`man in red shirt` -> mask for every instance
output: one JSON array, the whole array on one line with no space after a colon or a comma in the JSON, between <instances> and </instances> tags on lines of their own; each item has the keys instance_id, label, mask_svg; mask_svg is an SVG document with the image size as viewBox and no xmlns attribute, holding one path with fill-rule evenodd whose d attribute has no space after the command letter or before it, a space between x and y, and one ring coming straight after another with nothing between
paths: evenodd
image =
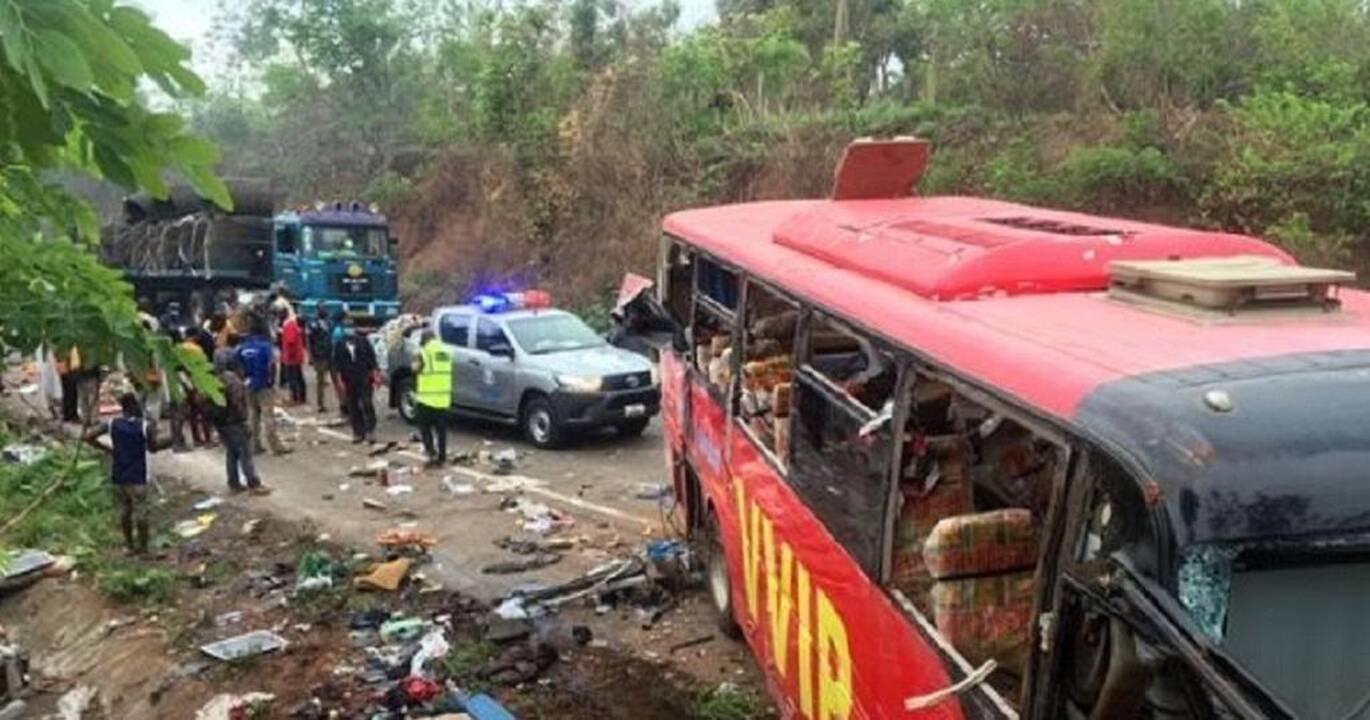
<instances>
[{"instance_id":1,"label":"man in red shirt","mask_svg":"<svg viewBox=\"0 0 1370 720\"><path fill-rule=\"evenodd\" d=\"M307 400L305 382L302 368L305 358L305 350L304 335L297 316L291 311L282 325L280 339L282 374L282 382L289 392L290 403L296 405L304 404Z\"/></svg>"}]
</instances>

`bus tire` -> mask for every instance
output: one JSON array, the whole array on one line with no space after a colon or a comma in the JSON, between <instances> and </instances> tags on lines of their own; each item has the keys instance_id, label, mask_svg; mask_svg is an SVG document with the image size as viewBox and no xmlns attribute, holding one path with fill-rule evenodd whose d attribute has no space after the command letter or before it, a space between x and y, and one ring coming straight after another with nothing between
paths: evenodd
<instances>
[{"instance_id":1,"label":"bus tire","mask_svg":"<svg viewBox=\"0 0 1370 720\"><path fill-rule=\"evenodd\" d=\"M734 613L731 579L728 573L727 561L715 513L710 509L706 514L702 525L699 546L702 552L706 583L717 626L720 632L732 639L741 639L743 635Z\"/></svg>"}]
</instances>

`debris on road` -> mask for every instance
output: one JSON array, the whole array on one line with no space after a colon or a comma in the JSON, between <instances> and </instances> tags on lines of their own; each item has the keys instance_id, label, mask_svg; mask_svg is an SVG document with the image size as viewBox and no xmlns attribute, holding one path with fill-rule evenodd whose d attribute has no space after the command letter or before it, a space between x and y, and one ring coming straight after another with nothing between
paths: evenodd
<instances>
[{"instance_id":1,"label":"debris on road","mask_svg":"<svg viewBox=\"0 0 1370 720\"><path fill-rule=\"evenodd\" d=\"M481 572L485 574L513 574L537 569L558 563L563 557L558 553L538 553L519 560L504 561L488 564L482 567Z\"/></svg>"},{"instance_id":2,"label":"debris on road","mask_svg":"<svg viewBox=\"0 0 1370 720\"><path fill-rule=\"evenodd\" d=\"M196 713L195 720L239 720L254 717L261 717L267 706L275 700L275 694L261 692L253 692L244 694L223 693L215 696Z\"/></svg>"},{"instance_id":3,"label":"debris on road","mask_svg":"<svg viewBox=\"0 0 1370 720\"><path fill-rule=\"evenodd\" d=\"M56 563L57 558L46 552L40 550L29 549L9 551L6 561L0 564L0 591L17 589L32 584L45 576L45 571Z\"/></svg>"},{"instance_id":4,"label":"debris on road","mask_svg":"<svg viewBox=\"0 0 1370 720\"><path fill-rule=\"evenodd\" d=\"M392 592L398 590L413 564L413 559L402 557L389 562L374 565L368 573L354 578L354 585L360 589L378 590Z\"/></svg>"},{"instance_id":5,"label":"debris on road","mask_svg":"<svg viewBox=\"0 0 1370 720\"><path fill-rule=\"evenodd\" d=\"M192 507L195 511L200 512L211 510L222 504L225 500L220 496L214 495L195 503Z\"/></svg>"},{"instance_id":6,"label":"debris on road","mask_svg":"<svg viewBox=\"0 0 1370 720\"><path fill-rule=\"evenodd\" d=\"M16 443L5 446L0 452L0 456L7 462L17 463L23 465L31 465L41 460L47 453L47 449L39 445L24 443Z\"/></svg>"},{"instance_id":7,"label":"debris on road","mask_svg":"<svg viewBox=\"0 0 1370 720\"><path fill-rule=\"evenodd\" d=\"M363 507L367 509L382 511L387 510L387 505L381 501L369 498L363 498L362 503Z\"/></svg>"},{"instance_id":8,"label":"debris on road","mask_svg":"<svg viewBox=\"0 0 1370 720\"><path fill-rule=\"evenodd\" d=\"M490 462L493 467L492 474L501 475L511 474L517 468L518 458L518 452L513 448L506 448L493 453L489 456Z\"/></svg>"},{"instance_id":9,"label":"debris on road","mask_svg":"<svg viewBox=\"0 0 1370 720\"><path fill-rule=\"evenodd\" d=\"M354 466L348 469L348 477L361 478L376 478L389 468L389 462L384 460L379 460L363 466Z\"/></svg>"},{"instance_id":10,"label":"debris on road","mask_svg":"<svg viewBox=\"0 0 1370 720\"><path fill-rule=\"evenodd\" d=\"M97 691L93 686L81 684L63 694L57 704L57 720L81 720L95 698Z\"/></svg>"},{"instance_id":11,"label":"debris on road","mask_svg":"<svg viewBox=\"0 0 1370 720\"><path fill-rule=\"evenodd\" d=\"M200 650L211 657L223 661L234 661L284 649L288 644L286 640L274 632L267 630L258 630L202 646Z\"/></svg>"},{"instance_id":12,"label":"debris on road","mask_svg":"<svg viewBox=\"0 0 1370 720\"><path fill-rule=\"evenodd\" d=\"M387 495L394 496L399 496L413 493L414 489L411 485L403 484L388 486L386 490Z\"/></svg>"},{"instance_id":13,"label":"debris on road","mask_svg":"<svg viewBox=\"0 0 1370 720\"><path fill-rule=\"evenodd\" d=\"M475 485L454 482L451 476L444 476L441 481L441 485L443 490L451 494L461 496L475 494L476 490Z\"/></svg>"},{"instance_id":14,"label":"debris on road","mask_svg":"<svg viewBox=\"0 0 1370 720\"><path fill-rule=\"evenodd\" d=\"M388 441L385 445L371 450L367 453L369 457L379 457L399 448L399 441Z\"/></svg>"},{"instance_id":15,"label":"debris on road","mask_svg":"<svg viewBox=\"0 0 1370 720\"><path fill-rule=\"evenodd\" d=\"M429 626L427 622L421 618L415 617L409 617L388 621L381 625L379 632L380 638L387 643L394 644L408 642L420 637Z\"/></svg>"},{"instance_id":16,"label":"debris on road","mask_svg":"<svg viewBox=\"0 0 1370 720\"><path fill-rule=\"evenodd\" d=\"M413 548L422 552L437 545L437 537L431 533L397 528L388 530L377 536L377 543L384 547L395 549Z\"/></svg>"},{"instance_id":17,"label":"debris on road","mask_svg":"<svg viewBox=\"0 0 1370 720\"><path fill-rule=\"evenodd\" d=\"M192 519L181 521L174 525L172 530L175 534L184 539L188 539L193 538L203 533L211 527L216 517L215 513L203 513Z\"/></svg>"}]
</instances>

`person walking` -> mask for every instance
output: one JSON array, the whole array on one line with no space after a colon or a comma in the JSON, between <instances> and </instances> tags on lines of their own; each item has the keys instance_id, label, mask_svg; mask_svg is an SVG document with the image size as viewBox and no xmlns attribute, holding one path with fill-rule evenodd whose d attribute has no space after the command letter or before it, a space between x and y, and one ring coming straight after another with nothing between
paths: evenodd
<instances>
[{"instance_id":1,"label":"person walking","mask_svg":"<svg viewBox=\"0 0 1370 720\"><path fill-rule=\"evenodd\" d=\"M281 347L282 382L289 391L291 405L304 405L307 401L307 396L303 368L305 357L305 347L304 336L297 317L293 312L287 311L287 316L282 324L280 341Z\"/></svg>"},{"instance_id":2,"label":"person walking","mask_svg":"<svg viewBox=\"0 0 1370 720\"><path fill-rule=\"evenodd\" d=\"M136 394L131 391L124 391L118 399L122 414L100 427L91 429L84 439L97 447L96 439L105 434L110 436L112 456L111 479L121 530L130 554L142 555L148 551L149 539L149 505L148 490L150 482L149 453L161 451L167 446L156 439L156 425L143 418L143 410Z\"/></svg>"},{"instance_id":3,"label":"person walking","mask_svg":"<svg viewBox=\"0 0 1370 720\"><path fill-rule=\"evenodd\" d=\"M283 455L291 451L281 440L276 428L274 412L275 400L273 383L275 360L275 349L267 335L264 319L258 319L252 327L252 333L238 346L237 357L247 378L249 417L253 447L257 453L265 453L263 438L274 454Z\"/></svg>"},{"instance_id":4,"label":"person walking","mask_svg":"<svg viewBox=\"0 0 1370 720\"><path fill-rule=\"evenodd\" d=\"M367 339L357 334L350 317L344 317L344 335L334 349L333 364L343 383L347 410L353 430L353 443L373 442L377 419L373 401L374 381L379 369L373 348Z\"/></svg>"},{"instance_id":5,"label":"person walking","mask_svg":"<svg viewBox=\"0 0 1370 720\"><path fill-rule=\"evenodd\" d=\"M247 425L249 410L248 388L243 379L243 367L236 357L221 354L216 358L215 369L223 387L223 404L210 403L209 413L225 449L227 483L230 492L239 493L245 489L255 494L268 494L271 490L262 484L254 465L250 434ZM247 483L244 489L243 480Z\"/></svg>"},{"instance_id":6,"label":"person walking","mask_svg":"<svg viewBox=\"0 0 1370 720\"><path fill-rule=\"evenodd\" d=\"M426 467L435 467L443 465L447 457L447 434L446 423L452 400L452 372L453 354L449 347L438 339L432 330L423 330L420 351L414 362L414 373L417 378L416 395L416 419L420 428L423 445L427 456Z\"/></svg>"},{"instance_id":7,"label":"person walking","mask_svg":"<svg viewBox=\"0 0 1370 720\"><path fill-rule=\"evenodd\" d=\"M314 372L317 401L317 412L321 414L326 411L325 390L333 381L331 365L332 353L332 338L333 326L329 319L327 308L322 303L317 306L316 316L308 323L306 332L309 360Z\"/></svg>"}]
</instances>

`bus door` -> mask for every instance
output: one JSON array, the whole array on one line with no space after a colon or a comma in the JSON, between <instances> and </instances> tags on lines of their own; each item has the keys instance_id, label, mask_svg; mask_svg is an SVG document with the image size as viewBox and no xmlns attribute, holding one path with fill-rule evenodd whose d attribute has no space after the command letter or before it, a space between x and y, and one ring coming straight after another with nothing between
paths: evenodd
<instances>
[{"instance_id":1,"label":"bus door","mask_svg":"<svg viewBox=\"0 0 1370 720\"><path fill-rule=\"evenodd\" d=\"M689 403L684 418L686 457L707 488L725 488L730 480L725 466L726 434L728 412L727 399L735 367L734 341L739 289L738 273L696 253L694 257L694 288L691 324L687 333L690 370L686 373Z\"/></svg>"},{"instance_id":2,"label":"bus door","mask_svg":"<svg viewBox=\"0 0 1370 720\"><path fill-rule=\"evenodd\" d=\"M673 343L659 354L659 367L662 397L661 416L666 440L668 457L679 457L683 449L684 433L689 423L688 414L687 371L693 359L689 344L684 342L686 329L691 325L693 310L693 293L694 275L693 254L678 241L668 236L662 236L662 258L658 279L659 299L675 326Z\"/></svg>"}]
</instances>

